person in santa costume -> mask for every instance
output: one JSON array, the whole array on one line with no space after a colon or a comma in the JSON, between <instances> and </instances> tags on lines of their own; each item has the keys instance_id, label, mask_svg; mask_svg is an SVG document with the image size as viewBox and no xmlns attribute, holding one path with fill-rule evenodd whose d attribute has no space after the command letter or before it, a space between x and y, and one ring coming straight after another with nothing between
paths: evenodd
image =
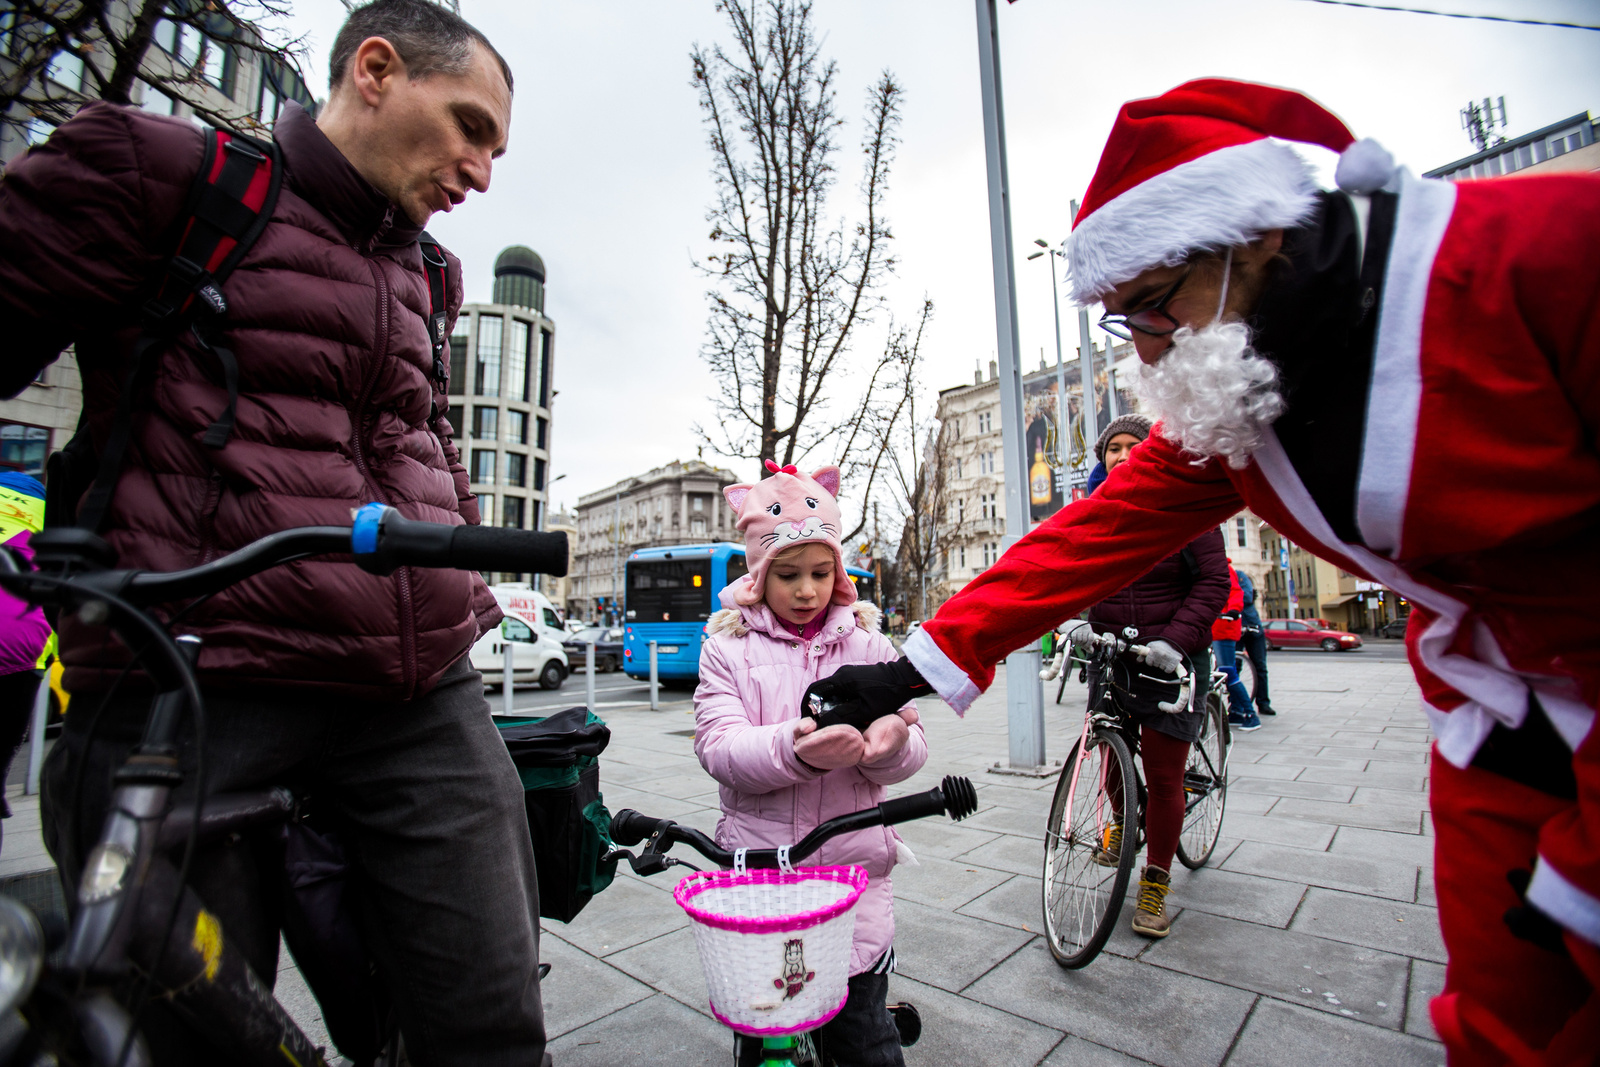
<instances>
[{"instance_id":1,"label":"person in santa costume","mask_svg":"<svg viewBox=\"0 0 1600 1067\"><path fill-rule=\"evenodd\" d=\"M1122 106L1069 240L1074 300L1104 303L1107 325L1131 338L1142 360L1141 395L1161 423L1094 496L1065 506L958 593L904 646L901 662L846 668L815 686L837 720L869 720L931 687L960 713L993 681L995 663L1032 638L1124 586L1197 534L1248 507L1292 541L1412 602L1407 646L1434 733L1431 780L1439 916L1449 955L1445 987L1430 1009L1453 1065L1595 1063L1600 1038L1600 794L1600 502L1600 175L1554 174L1453 183L1417 179L1372 140L1357 141L1338 118L1299 92L1208 78ZM1338 151L1335 191L1322 190L1289 141Z\"/></svg>"}]
</instances>

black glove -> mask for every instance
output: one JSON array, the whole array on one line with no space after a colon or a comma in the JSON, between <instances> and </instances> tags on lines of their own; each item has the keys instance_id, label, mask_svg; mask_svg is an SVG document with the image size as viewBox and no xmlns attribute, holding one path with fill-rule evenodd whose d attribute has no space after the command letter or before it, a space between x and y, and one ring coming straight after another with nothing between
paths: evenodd
<instances>
[{"instance_id":1,"label":"black glove","mask_svg":"<svg viewBox=\"0 0 1600 1067\"><path fill-rule=\"evenodd\" d=\"M1569 952L1563 938L1563 928L1540 909L1526 901L1526 892L1531 879L1531 871L1526 868L1507 871L1506 879L1522 902L1519 906L1508 909L1503 916L1503 920L1514 936L1561 956L1568 956Z\"/></svg>"},{"instance_id":2,"label":"black glove","mask_svg":"<svg viewBox=\"0 0 1600 1067\"><path fill-rule=\"evenodd\" d=\"M932 689L907 659L877 664L843 666L830 677L813 682L802 697L802 714L816 719L818 729L841 724L850 725L862 730L881 717L895 713L915 696L928 694Z\"/></svg>"}]
</instances>

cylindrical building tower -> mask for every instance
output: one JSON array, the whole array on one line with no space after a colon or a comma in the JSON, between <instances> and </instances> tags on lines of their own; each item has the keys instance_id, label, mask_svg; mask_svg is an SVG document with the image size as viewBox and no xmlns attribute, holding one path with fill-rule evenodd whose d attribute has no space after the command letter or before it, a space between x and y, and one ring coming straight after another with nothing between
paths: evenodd
<instances>
[{"instance_id":1,"label":"cylindrical building tower","mask_svg":"<svg viewBox=\"0 0 1600 1067\"><path fill-rule=\"evenodd\" d=\"M528 308L543 315L544 301L545 267L541 258L531 249L524 246L511 246L502 251L494 265L493 303Z\"/></svg>"}]
</instances>

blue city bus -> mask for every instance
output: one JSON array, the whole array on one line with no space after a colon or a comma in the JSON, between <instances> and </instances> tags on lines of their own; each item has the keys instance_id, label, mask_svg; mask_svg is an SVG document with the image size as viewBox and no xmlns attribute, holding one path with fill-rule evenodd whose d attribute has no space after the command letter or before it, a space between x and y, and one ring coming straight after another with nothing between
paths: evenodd
<instances>
[{"instance_id":1,"label":"blue city bus","mask_svg":"<svg viewBox=\"0 0 1600 1067\"><path fill-rule=\"evenodd\" d=\"M635 680L649 678L649 640L657 641L658 678L665 680L692 680L697 678L700 650L709 617L721 607L718 596L725 586L748 572L743 545L721 542L644 549L631 553L626 563L624 615L624 671ZM862 600L877 600L873 572L851 567L846 569Z\"/></svg>"}]
</instances>

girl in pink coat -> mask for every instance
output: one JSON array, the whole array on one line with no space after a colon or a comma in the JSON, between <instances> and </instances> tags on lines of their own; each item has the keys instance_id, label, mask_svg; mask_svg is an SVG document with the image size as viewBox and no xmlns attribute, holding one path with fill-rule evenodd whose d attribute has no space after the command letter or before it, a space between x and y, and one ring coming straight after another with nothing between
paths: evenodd
<instances>
[{"instance_id":1,"label":"girl in pink coat","mask_svg":"<svg viewBox=\"0 0 1600 1067\"><path fill-rule=\"evenodd\" d=\"M709 621L696 694L696 754L720 786L722 814L715 837L723 848L793 845L822 821L881 803L889 786L909 778L927 762L926 742L913 705L876 721L865 733L845 724L816 729L814 720L802 715L801 699L810 684L844 666L897 660L898 652L879 630L879 608L860 601L844 566L840 544L839 468L825 467L808 476L767 461L771 476L754 485L733 485L723 491L745 536L748 573L721 591L722 609ZM898 857L911 855L891 828L877 827L834 838L808 861L820 865L859 864L871 877L856 909L848 1002L821 1031L830 1053L842 1067L902 1066L898 1032L885 1004L894 927L890 873Z\"/></svg>"}]
</instances>

